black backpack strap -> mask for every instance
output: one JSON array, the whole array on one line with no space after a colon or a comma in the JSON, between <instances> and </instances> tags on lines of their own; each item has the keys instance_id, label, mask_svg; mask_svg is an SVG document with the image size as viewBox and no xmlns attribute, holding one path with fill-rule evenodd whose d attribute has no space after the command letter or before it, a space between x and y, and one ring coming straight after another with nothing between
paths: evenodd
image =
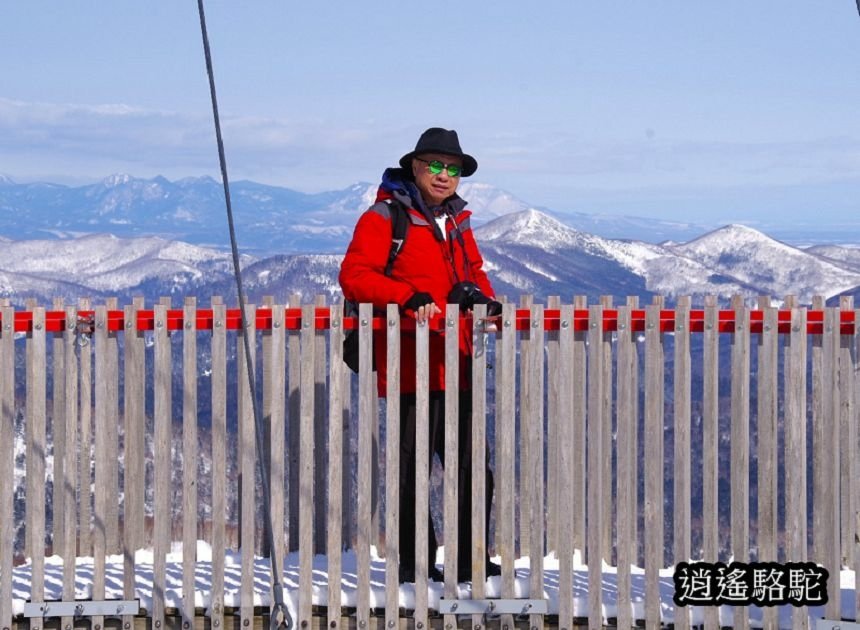
<instances>
[{"instance_id":1,"label":"black backpack strap","mask_svg":"<svg viewBox=\"0 0 860 630\"><path fill-rule=\"evenodd\" d=\"M466 276L467 280L472 280L471 267L470 261L466 249L464 238L454 215L450 210L446 210L447 219L451 221L452 225L451 233L454 234L460 247L465 262ZM453 241L449 240L449 246L451 254L451 260L454 261L454 256ZM454 270L455 276L457 276L456 270Z\"/></svg>"},{"instance_id":2,"label":"black backpack strap","mask_svg":"<svg viewBox=\"0 0 860 630\"><path fill-rule=\"evenodd\" d=\"M388 199L383 202L388 205L392 227L392 236L390 249L384 273L386 276L390 276L393 268L394 261L401 250L405 239L409 223L409 218L406 210L401 203L394 199Z\"/></svg>"}]
</instances>

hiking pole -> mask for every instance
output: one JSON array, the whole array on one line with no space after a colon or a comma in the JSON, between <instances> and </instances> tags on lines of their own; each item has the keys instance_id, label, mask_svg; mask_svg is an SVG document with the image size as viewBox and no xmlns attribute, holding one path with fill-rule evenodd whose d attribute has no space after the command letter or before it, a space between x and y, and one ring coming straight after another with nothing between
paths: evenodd
<instances>
[{"instance_id":1,"label":"hiking pole","mask_svg":"<svg viewBox=\"0 0 860 630\"><path fill-rule=\"evenodd\" d=\"M249 327L246 318L244 293L239 265L239 257L234 225L225 155L218 111L213 69L203 4L203 0L198 0L198 6L207 72L208 76L222 180L224 189L235 280L237 288L249 389L255 424L255 434L260 476L262 481L264 498L263 502L265 535L270 550L273 606L270 618L270 630L283 626L289 630L292 626L292 620L285 605L279 560L276 556L271 514L269 477L264 462L263 424L257 399L251 354ZM249 550L243 549L243 553L253 553L253 549Z\"/></svg>"}]
</instances>

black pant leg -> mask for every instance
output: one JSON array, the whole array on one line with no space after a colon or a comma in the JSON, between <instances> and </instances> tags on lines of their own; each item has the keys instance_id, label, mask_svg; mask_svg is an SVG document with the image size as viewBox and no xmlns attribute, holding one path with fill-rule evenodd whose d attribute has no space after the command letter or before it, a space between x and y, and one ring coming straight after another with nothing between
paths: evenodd
<instances>
[{"instance_id":1,"label":"black pant leg","mask_svg":"<svg viewBox=\"0 0 860 630\"><path fill-rule=\"evenodd\" d=\"M459 401L458 470L459 491L458 496L458 548L458 572L460 576L471 576L472 532L472 424L473 420L471 390L460 391ZM494 489L493 474L489 464L489 449L485 448L485 545L489 544L490 518ZM489 557L489 553L485 550L485 562Z\"/></svg>"},{"instance_id":2,"label":"black pant leg","mask_svg":"<svg viewBox=\"0 0 860 630\"><path fill-rule=\"evenodd\" d=\"M400 472L399 476L400 520L399 538L400 554L400 563L407 573L414 572L416 532L415 515L416 506L415 499L416 467L416 398L414 393L401 395L400 402ZM430 464L427 474L432 470L432 460L440 430L438 418L444 418L443 399L440 406L438 393L432 392L430 398L430 424L428 434L425 439L429 441ZM428 513L428 556L429 566L434 565L438 545L431 516Z\"/></svg>"}]
</instances>

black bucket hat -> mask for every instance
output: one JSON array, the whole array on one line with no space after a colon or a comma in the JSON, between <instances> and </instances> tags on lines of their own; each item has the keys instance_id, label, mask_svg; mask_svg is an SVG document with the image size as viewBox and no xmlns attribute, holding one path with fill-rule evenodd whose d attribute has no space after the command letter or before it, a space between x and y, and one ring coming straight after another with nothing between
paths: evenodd
<instances>
[{"instance_id":1,"label":"black bucket hat","mask_svg":"<svg viewBox=\"0 0 860 630\"><path fill-rule=\"evenodd\" d=\"M413 151L406 154L399 161L400 166L410 172L412 159L417 156L429 153L437 153L459 157L463 160L462 176L467 177L473 174L477 169L477 161L470 155L464 153L461 148L456 131L436 127L428 129L422 133Z\"/></svg>"}]
</instances>

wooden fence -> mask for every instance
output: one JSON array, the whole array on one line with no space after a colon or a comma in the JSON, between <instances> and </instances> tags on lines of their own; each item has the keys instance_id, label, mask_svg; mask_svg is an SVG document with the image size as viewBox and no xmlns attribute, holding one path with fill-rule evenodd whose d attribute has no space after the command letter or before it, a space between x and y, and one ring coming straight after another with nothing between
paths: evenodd
<instances>
[{"instance_id":1,"label":"wooden fence","mask_svg":"<svg viewBox=\"0 0 860 630\"><path fill-rule=\"evenodd\" d=\"M634 297L616 308L608 298L589 305L586 300L506 303L498 325L482 325L483 307L462 319L454 306L428 326L402 319L393 305L383 317L362 304L357 319L344 320L340 305L302 304L296 296L287 303L247 307L248 329L241 330L239 312L216 300L200 309L191 298L178 310L166 300L147 310L140 300L119 309L117 303L0 308L0 478L15 479L16 435L24 426L25 513L13 483L0 484L0 628L13 620L13 567L22 550L30 562L30 601L45 601L46 546L63 560L61 599L75 600L76 558L93 556L91 600L105 600L106 563L112 554L122 554L124 599L136 597L136 549L153 549L151 627L165 628L168 553L181 541L183 593L195 591L197 539L212 545L211 569L204 583L212 628L224 626L225 550L242 550L238 615L243 628L254 621L254 551L283 558L295 549L299 565L286 584L297 600L296 623L304 629L313 620L314 554L325 554L328 579L326 626L335 630L342 624L343 549L355 551L355 625L367 629L374 610L384 608L385 626L395 627L401 614L397 564L399 423L380 420L397 417L401 329L414 330L418 365L418 410L427 406L429 335L446 333L447 361L457 361L457 326L469 326L475 346L472 368L474 417L488 420L473 423L473 496L484 496L483 454L490 447L496 483L493 536L484 540L482 499L474 501L472 598L486 597L481 558L488 547L502 558L501 598L515 598L515 558L530 558L529 589L539 599L545 587L544 556L553 551L558 559L558 628L603 625L603 561L617 566L617 602L607 613L619 627L632 627L638 615L651 627L659 627L667 585L658 570L687 560L815 561L827 568L835 585L842 566L860 566L858 536L857 315L847 299L840 308L798 307L789 299L778 309L765 298L752 308L739 299L721 310L712 298L696 310L684 299L669 311L660 300L641 308ZM365 354L374 334L387 336L391 395L378 407L374 375L366 368L354 377L341 361L344 330L355 327ZM426 554L430 479L417 475L415 629L429 624ZM254 334L253 356L270 451L257 454L240 334ZM457 531L455 465L444 475L444 532ZM446 462L457 461L456 396L447 397ZM456 536L447 535L444 597L454 598ZM574 598L574 549L587 564L586 608ZM371 546L385 556L384 594L371 592ZM264 500L271 504L274 550L261 540L258 506ZM255 468L261 455L272 478L271 497L261 497ZM183 597L179 613L187 625L199 614L193 597ZM840 618L840 590L831 586L825 617ZM417 470L426 470L430 454L425 440L418 439ZM690 627L691 609L677 607L674 627ZM634 593L634 565L644 568L644 592ZM746 628L748 609L737 607L732 624ZM705 627L717 627L717 610L704 608ZM796 627L806 627L806 608L794 612ZM774 627L777 612L765 610L764 625ZM238 518L231 518L232 495L238 494ZM456 391L456 370L449 370L449 391ZM427 432L426 418L418 413L418 433ZM543 615L532 615L530 626L544 625ZM471 626L480 630L485 619L476 615Z\"/></svg>"}]
</instances>

